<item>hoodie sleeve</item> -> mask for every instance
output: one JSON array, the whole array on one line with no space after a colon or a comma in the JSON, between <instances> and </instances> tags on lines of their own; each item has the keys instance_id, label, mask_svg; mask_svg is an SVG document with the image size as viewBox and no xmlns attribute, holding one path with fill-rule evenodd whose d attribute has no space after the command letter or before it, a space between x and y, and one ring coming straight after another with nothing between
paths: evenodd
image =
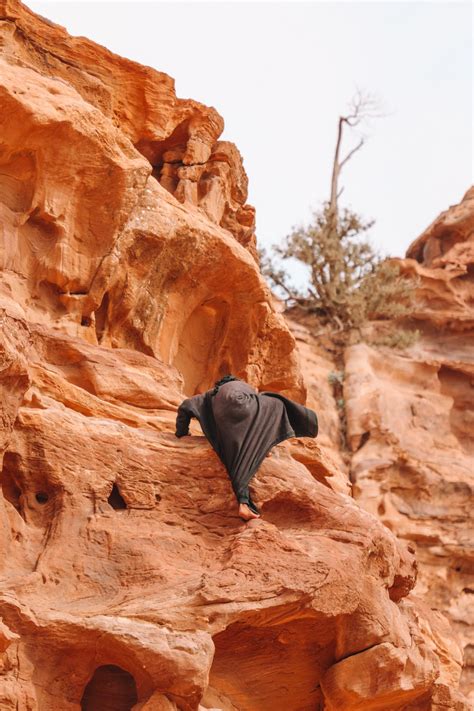
<instances>
[{"instance_id":1,"label":"hoodie sleeve","mask_svg":"<svg viewBox=\"0 0 474 711\"><path fill-rule=\"evenodd\" d=\"M175 436L179 438L185 436L189 434L189 427L190 421L193 415L189 407L190 401L189 399L185 399L181 404L178 409L176 420L176 429Z\"/></svg>"},{"instance_id":2,"label":"hoodie sleeve","mask_svg":"<svg viewBox=\"0 0 474 711\"><path fill-rule=\"evenodd\" d=\"M271 392L263 392L262 395L280 399L284 404L289 421L295 433L295 437L316 437L318 433L318 419L316 413L312 410L296 402L277 393Z\"/></svg>"}]
</instances>

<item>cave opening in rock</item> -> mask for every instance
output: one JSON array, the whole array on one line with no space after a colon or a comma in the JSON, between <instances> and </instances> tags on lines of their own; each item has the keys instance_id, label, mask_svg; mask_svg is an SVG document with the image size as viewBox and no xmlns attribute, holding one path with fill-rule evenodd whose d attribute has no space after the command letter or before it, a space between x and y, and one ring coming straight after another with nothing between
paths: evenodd
<instances>
[{"instance_id":1,"label":"cave opening in rock","mask_svg":"<svg viewBox=\"0 0 474 711\"><path fill-rule=\"evenodd\" d=\"M171 134L165 140L155 141L143 138L135 144L135 148L146 157L152 165L154 174L159 175L164 163L169 162L181 164L189 138L189 131L190 119L186 119L175 127Z\"/></svg>"},{"instance_id":2,"label":"cave opening in rock","mask_svg":"<svg viewBox=\"0 0 474 711\"><path fill-rule=\"evenodd\" d=\"M184 392L189 396L202 392L209 388L220 374L223 355L222 350L227 330L229 307L228 303L221 299L215 298L202 303L194 310L188 319L182 331L176 356L173 365L182 373L184 380Z\"/></svg>"},{"instance_id":3,"label":"cave opening in rock","mask_svg":"<svg viewBox=\"0 0 474 711\"><path fill-rule=\"evenodd\" d=\"M120 667L113 665L105 665L97 668L85 688L81 701L81 711L130 711L137 702L138 698L137 690L135 681L132 675L128 672Z\"/></svg>"},{"instance_id":4,"label":"cave opening in rock","mask_svg":"<svg viewBox=\"0 0 474 711\"><path fill-rule=\"evenodd\" d=\"M120 492L115 482L114 483L110 494L108 498L108 502L114 510L123 510L127 509L127 505Z\"/></svg>"},{"instance_id":5,"label":"cave opening in rock","mask_svg":"<svg viewBox=\"0 0 474 711\"><path fill-rule=\"evenodd\" d=\"M35 498L38 503L43 504L47 503L49 499L49 495L44 492L41 491L36 493Z\"/></svg>"},{"instance_id":6,"label":"cave opening in rock","mask_svg":"<svg viewBox=\"0 0 474 711\"><path fill-rule=\"evenodd\" d=\"M209 677L210 693L206 693L203 702L206 706L225 704L224 708L255 709L262 711L274 711L278 709L297 709L301 711L313 711L322 707L323 701L319 684L321 676L334 661L335 629L334 619L329 619L309 613L298 619L291 619L294 615L294 610L288 614L287 622L261 627L261 616L257 627L247 623L236 623L214 636L215 654ZM285 616L282 608L281 619Z\"/></svg>"}]
</instances>

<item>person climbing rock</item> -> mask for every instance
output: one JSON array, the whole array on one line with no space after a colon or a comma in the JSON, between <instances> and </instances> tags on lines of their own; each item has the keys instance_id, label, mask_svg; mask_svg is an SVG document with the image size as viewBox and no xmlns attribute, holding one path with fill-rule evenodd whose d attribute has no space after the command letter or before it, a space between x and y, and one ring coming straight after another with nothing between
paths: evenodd
<instances>
[{"instance_id":1,"label":"person climbing rock","mask_svg":"<svg viewBox=\"0 0 474 711\"><path fill-rule=\"evenodd\" d=\"M249 483L264 459L275 445L291 437L316 437L318 432L318 420L315 412L277 393L271 392L258 392L244 381L232 375L227 375L216 383L213 389L184 400L179 407L176 420L176 437L180 438L189 434L189 423L192 418L197 418L204 434L227 469L239 507L239 516L246 521L260 517L260 513L249 492Z\"/></svg>"}]
</instances>

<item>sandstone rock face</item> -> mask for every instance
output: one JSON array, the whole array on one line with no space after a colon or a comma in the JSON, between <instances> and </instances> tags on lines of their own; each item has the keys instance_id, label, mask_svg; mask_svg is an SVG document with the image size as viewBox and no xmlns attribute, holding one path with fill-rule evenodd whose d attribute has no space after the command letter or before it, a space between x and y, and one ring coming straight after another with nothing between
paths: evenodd
<instances>
[{"instance_id":1,"label":"sandstone rock face","mask_svg":"<svg viewBox=\"0 0 474 711\"><path fill-rule=\"evenodd\" d=\"M56 97L57 111L61 114L61 99L63 90L70 94L90 115L91 121L106 121L120 128L120 136L148 159L147 166L163 186L184 203L199 206L208 218L232 232L237 239L254 253L255 214L252 207L245 204L247 196L247 179L239 152L231 143L216 141L223 129L223 121L217 111L192 100L181 100L176 97L173 80L165 74L122 58L84 38L71 38L63 28L33 14L16 0L0 0L1 52L9 65L26 66L46 76L50 81L45 90ZM15 199L20 202L28 199L38 162L27 150L23 154L11 156L9 167L13 174L26 172L30 178ZM66 132L72 112L66 104L62 118L61 128ZM115 187L108 183L109 196L116 200ZM20 87L29 80L26 76L16 78ZM99 132L96 136L88 134L89 140L100 140ZM38 97L44 108L48 97ZM68 137L64 136L61 143L67 147ZM82 186L84 178L79 174L78 183ZM113 144L115 138L112 133L109 140ZM77 167L74 159L69 167ZM98 172L96 178L98 182L102 179ZM61 139L56 136L53 146ZM110 203L108 212L114 213ZM91 112L93 107L101 113Z\"/></svg>"},{"instance_id":2,"label":"sandstone rock face","mask_svg":"<svg viewBox=\"0 0 474 711\"><path fill-rule=\"evenodd\" d=\"M418 239L408 249L404 268L417 274L421 282L417 300L418 309L415 315L425 327L429 325L442 329L444 335L451 333L458 334L463 331L467 332L466 345L472 342L472 332L474 328L473 279L474 269L474 187L470 187L460 204L451 207L440 215Z\"/></svg>"},{"instance_id":3,"label":"sandstone rock face","mask_svg":"<svg viewBox=\"0 0 474 711\"><path fill-rule=\"evenodd\" d=\"M183 206L152 176L155 169L136 147L143 149L145 139L155 144L176 134L183 113L194 111L196 132L189 138L184 162L200 161L199 171L207 160L201 150L193 154L209 132L209 155L230 182L218 178L227 191L245 200L246 184L236 148L214 141L223 125L218 119L213 133L208 119L217 112L177 101L170 78L122 59L85 40L70 39L62 29L40 21L19 3L3 2L2 53L0 180L2 203L2 245L3 291L23 307L26 318L49 323L52 316L64 331L93 343L136 349L178 366L184 377L187 394L210 384L218 370L243 372L253 382L286 391L300 398L304 392L294 364L294 341L283 322L271 309L268 289L259 276L248 250L242 251L228 229L233 223L227 214L224 230L209 219L209 210L186 200ZM154 115L160 105L169 116L162 128ZM127 97L113 93L130 86ZM143 98L135 107L134 94Z\"/></svg>"},{"instance_id":4,"label":"sandstone rock face","mask_svg":"<svg viewBox=\"0 0 474 711\"><path fill-rule=\"evenodd\" d=\"M192 101L177 100L170 77L119 58L85 39L75 39L13 0L0 1L0 389L0 484L0 709L7 711L217 710L226 711L342 709L468 709L456 692L462 659L444 619L410 596L417 574L411 549L351 498L342 460L333 444L339 425L325 392L327 433L319 443L286 443L262 466L254 485L264 518L246 525L235 515L235 502L225 471L196 425L193 437L177 440L173 433L176 408L183 396L207 389L216 377L232 370L259 388L277 390L301 401L305 396L293 337L275 306L252 255L253 209L245 205L246 179L236 147L217 141L223 123L215 111Z\"/></svg>"},{"instance_id":5,"label":"sandstone rock face","mask_svg":"<svg viewBox=\"0 0 474 711\"><path fill-rule=\"evenodd\" d=\"M416 546L419 574L416 592L448 617L464 648L463 687L474 704L474 603L474 529L473 525L474 435L474 191L471 187L461 203L444 212L408 250L408 256L419 261L406 260L405 268L417 273L420 279L417 317L422 336L414 346L402 354L358 345L346 350L345 392L349 442L353 452L351 474L356 499L402 539L411 541Z\"/></svg>"},{"instance_id":6,"label":"sandstone rock face","mask_svg":"<svg viewBox=\"0 0 474 711\"><path fill-rule=\"evenodd\" d=\"M318 413L319 432L317 440L304 439L292 440L286 443L293 457L307 466L315 478L335 490L347 494L352 493L348 467L343 455L344 445L344 428L341 416L343 409L343 374L333 354L319 344L318 336L302 316L296 311L285 313L286 320L296 341L300 366L305 376L305 383L307 391L307 399L306 404Z\"/></svg>"}]
</instances>

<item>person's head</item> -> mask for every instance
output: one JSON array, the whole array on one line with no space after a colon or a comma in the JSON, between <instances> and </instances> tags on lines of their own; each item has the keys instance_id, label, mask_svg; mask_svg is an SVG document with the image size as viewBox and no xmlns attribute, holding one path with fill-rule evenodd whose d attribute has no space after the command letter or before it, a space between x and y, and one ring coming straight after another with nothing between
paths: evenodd
<instances>
[{"instance_id":1,"label":"person's head","mask_svg":"<svg viewBox=\"0 0 474 711\"><path fill-rule=\"evenodd\" d=\"M219 387L229 382L241 380L238 378L230 374L228 374L224 376L219 380L214 383L214 389L212 393L212 395L216 395L219 389Z\"/></svg>"}]
</instances>

